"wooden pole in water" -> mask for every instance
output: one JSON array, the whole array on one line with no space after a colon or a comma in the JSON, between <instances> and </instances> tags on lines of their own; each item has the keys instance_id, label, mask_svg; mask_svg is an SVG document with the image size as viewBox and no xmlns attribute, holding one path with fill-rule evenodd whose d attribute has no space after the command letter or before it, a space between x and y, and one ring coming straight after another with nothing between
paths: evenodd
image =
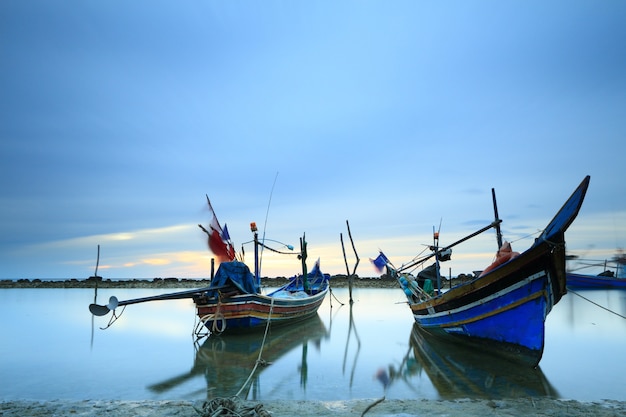
<instances>
[{"instance_id":1,"label":"wooden pole in water","mask_svg":"<svg viewBox=\"0 0 626 417\"><path fill-rule=\"evenodd\" d=\"M349 298L351 305L353 301L352 296L352 284L353 282L352 277L350 273L348 265L347 260L344 243L343 240L343 236L341 232L340 234L340 238L342 249L345 264L347 273L348 284L349 288Z\"/></svg>"},{"instance_id":2,"label":"wooden pole in water","mask_svg":"<svg viewBox=\"0 0 626 417\"><path fill-rule=\"evenodd\" d=\"M353 303L352 293L353 279L360 260L354 244L353 237L352 239L349 223L347 219L346 222L348 233L354 253L356 258L356 262L352 273L351 274L348 266L342 234L340 232L340 237L344 259L345 264L348 278L349 290L349 295L350 303Z\"/></svg>"}]
</instances>

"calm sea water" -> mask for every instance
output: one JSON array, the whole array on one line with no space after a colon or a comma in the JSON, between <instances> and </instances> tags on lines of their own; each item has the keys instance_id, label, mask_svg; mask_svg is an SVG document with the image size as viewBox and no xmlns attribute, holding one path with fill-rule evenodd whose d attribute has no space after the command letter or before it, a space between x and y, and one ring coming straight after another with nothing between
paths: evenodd
<instances>
[{"instance_id":1,"label":"calm sea water","mask_svg":"<svg viewBox=\"0 0 626 417\"><path fill-rule=\"evenodd\" d=\"M397 289L355 289L352 309L348 303L348 290L334 289L320 309L318 317L299 326L270 330L260 357L270 365L259 367L252 378L246 383L259 355L264 333L241 337L208 338L195 342L193 332L196 321L192 300L162 301L131 305L111 327L104 331L108 318L93 318L86 307L95 299L93 289L0 289L0 399L60 399L153 400L176 399L196 400L237 394L241 390L248 398L261 401L276 399L339 400L386 397L392 399L415 398L500 398L526 396L545 396L586 401L609 399L626 401L626 320L570 292L554 309L547 319L545 352L538 370L521 369L484 356L479 352L457 349L425 339L414 329L412 316ZM577 293L622 315L626 315L626 291L596 290ZM117 295L120 300L164 293L171 290L121 289L100 289L97 302L104 303L110 295Z\"/></svg>"}]
</instances>

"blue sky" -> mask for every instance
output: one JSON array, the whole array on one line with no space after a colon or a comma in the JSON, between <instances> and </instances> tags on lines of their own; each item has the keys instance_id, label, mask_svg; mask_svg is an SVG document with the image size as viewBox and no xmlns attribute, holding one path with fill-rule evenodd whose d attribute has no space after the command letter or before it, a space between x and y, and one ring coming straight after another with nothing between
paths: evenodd
<instances>
[{"instance_id":1,"label":"blue sky","mask_svg":"<svg viewBox=\"0 0 626 417\"><path fill-rule=\"evenodd\" d=\"M0 190L0 278L85 278L94 273L97 244L102 247L99 274L106 278L208 277L211 255L198 225L211 222L204 195L208 194L222 224L226 223L237 248L252 238L248 223L255 221L267 238L297 246L299 237L306 232L311 262L319 256L325 272L345 273L339 234L347 241L347 219L361 260L358 275L376 276L367 259L382 249L396 265L409 260L431 242L433 226L441 227L441 244L448 244L488 224L492 218L491 187L496 189L504 234L516 250L525 250L587 173L591 184L582 212L567 234L569 252L601 259L626 246L626 190L623 171L626 143L626 3L622 1L475 1L441 2L411 1L203 1L61 2L8 0L0 2ZM455 250L452 275L482 269L491 262L496 248L494 233L490 232ZM263 276L289 276L299 271L296 257L263 254ZM251 265L252 246L246 245L246 260Z\"/></svg>"}]
</instances>

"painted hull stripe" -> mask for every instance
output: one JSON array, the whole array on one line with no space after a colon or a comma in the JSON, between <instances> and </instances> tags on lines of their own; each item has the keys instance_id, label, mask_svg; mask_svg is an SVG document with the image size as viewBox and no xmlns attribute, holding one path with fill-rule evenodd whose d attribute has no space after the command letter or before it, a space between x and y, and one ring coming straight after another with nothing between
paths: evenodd
<instances>
[{"instance_id":1,"label":"painted hull stripe","mask_svg":"<svg viewBox=\"0 0 626 417\"><path fill-rule=\"evenodd\" d=\"M426 309L420 308L419 309L415 308L422 305L419 304L411 306L415 317L424 317L434 318L456 314L484 304L523 287L529 285L533 281L543 278L548 274L544 271L532 275L519 282L516 284L482 299L455 309L444 311L437 313L428 313ZM423 311L423 314L417 313L417 311Z\"/></svg>"},{"instance_id":2,"label":"painted hull stripe","mask_svg":"<svg viewBox=\"0 0 626 417\"><path fill-rule=\"evenodd\" d=\"M464 320L452 321L444 324L440 324L436 326L442 328L453 327L475 322L489 318L515 308L526 303L539 298L547 296L546 291L541 291L537 292L515 302L507 305L499 309L490 311L486 313L470 318ZM423 320L424 317L415 315L417 321L421 322L421 317ZM426 324L425 327L429 327Z\"/></svg>"}]
</instances>

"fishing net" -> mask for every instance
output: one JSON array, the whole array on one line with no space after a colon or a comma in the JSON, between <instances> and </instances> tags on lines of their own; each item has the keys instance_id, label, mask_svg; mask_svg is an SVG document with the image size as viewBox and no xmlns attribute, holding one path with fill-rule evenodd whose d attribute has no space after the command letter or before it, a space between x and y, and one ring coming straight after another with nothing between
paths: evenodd
<instances>
[{"instance_id":1,"label":"fishing net","mask_svg":"<svg viewBox=\"0 0 626 417\"><path fill-rule=\"evenodd\" d=\"M264 409L263 408L263 404L256 404L244 401L235 396L231 398L217 398L199 403L194 404L194 408L201 417L271 417L271 413Z\"/></svg>"}]
</instances>

